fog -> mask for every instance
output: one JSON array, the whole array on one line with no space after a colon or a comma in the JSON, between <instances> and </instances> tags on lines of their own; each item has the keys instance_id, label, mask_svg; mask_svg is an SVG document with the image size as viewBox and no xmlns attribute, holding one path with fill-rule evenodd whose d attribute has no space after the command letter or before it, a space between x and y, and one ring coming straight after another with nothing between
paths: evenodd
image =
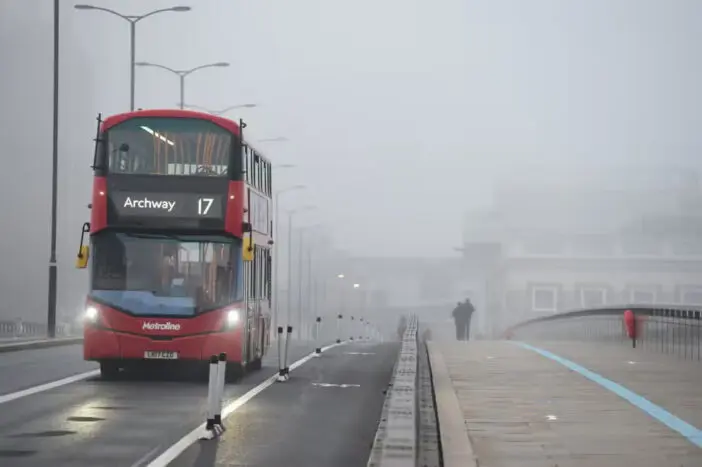
<instances>
[{"instance_id":1,"label":"fog","mask_svg":"<svg viewBox=\"0 0 702 467\"><path fill-rule=\"evenodd\" d=\"M528 188L556 181L563 199L573 200L573 210L582 208L583 200L571 186L599 187L603 174L626 187L631 173L643 168L662 175L668 170L698 170L701 145L702 67L696 45L702 40L702 3L695 0L605 0L400 1L261 0L253 2L222 0L172 1L92 0L92 4L135 15L180 4L192 6L191 12L159 14L137 23L136 59L182 69L225 60L231 67L201 70L186 78L185 103L213 109L254 102L258 106L226 114L248 121L247 138L277 164L296 164L275 173L275 189L304 183L308 188L283 196L283 209L315 204L318 208L297 218L298 225L323 224L331 243L351 256L458 257L466 213L495 206L498 181L508 179ZM0 316L41 320L45 316L49 250L52 88L52 2L45 0L0 0L0 137L3 142L4 169L0 173L0 218L3 227ZM82 222L88 220L95 117L129 110L129 28L127 22L103 12L74 10L71 1L61 6L58 260L60 309L70 314L83 302L88 274L73 267ZM174 107L179 99L178 77L155 67L138 67L136 75L136 107L144 108ZM618 213L601 222L618 223ZM256 142L280 136L288 141ZM669 183L652 178L643 184ZM597 223L596 209L588 224Z\"/></svg>"}]
</instances>

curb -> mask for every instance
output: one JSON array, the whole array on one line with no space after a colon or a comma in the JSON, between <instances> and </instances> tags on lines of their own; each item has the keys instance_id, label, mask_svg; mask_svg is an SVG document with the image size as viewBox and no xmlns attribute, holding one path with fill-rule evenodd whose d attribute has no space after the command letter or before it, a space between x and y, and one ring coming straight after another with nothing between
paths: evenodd
<instances>
[{"instance_id":1,"label":"curb","mask_svg":"<svg viewBox=\"0 0 702 467\"><path fill-rule=\"evenodd\" d=\"M83 342L83 337L76 337L74 338L69 338L47 339L21 342L4 344L0 344L0 353L3 353L19 351L31 349L37 349L61 346L78 344Z\"/></svg>"},{"instance_id":2,"label":"curb","mask_svg":"<svg viewBox=\"0 0 702 467\"><path fill-rule=\"evenodd\" d=\"M418 347L417 336L417 316L412 316L408 322L402 341L402 345L386 395L379 424L375 435L367 467L415 467L417 451L417 419L418 409L417 405L418 365L417 351Z\"/></svg>"},{"instance_id":3,"label":"curb","mask_svg":"<svg viewBox=\"0 0 702 467\"><path fill-rule=\"evenodd\" d=\"M462 411L446 364L443 355L430 340L426 345L429 359L436 404L438 431L439 429L442 463L443 467L477 467L478 463L466 427Z\"/></svg>"}]
</instances>

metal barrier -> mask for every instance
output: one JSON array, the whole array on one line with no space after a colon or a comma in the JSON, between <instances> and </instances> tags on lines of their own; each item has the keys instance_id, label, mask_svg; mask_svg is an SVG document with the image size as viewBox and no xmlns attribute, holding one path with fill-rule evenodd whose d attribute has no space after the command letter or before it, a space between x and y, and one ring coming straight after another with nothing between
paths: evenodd
<instances>
[{"instance_id":1,"label":"metal barrier","mask_svg":"<svg viewBox=\"0 0 702 467\"><path fill-rule=\"evenodd\" d=\"M47 325L43 323L27 322L20 320L0 320L0 339L20 339L43 338L47 337ZM78 335L82 333L82 329L80 329L76 326L72 326L68 323L57 323L56 334L57 337L70 337Z\"/></svg>"},{"instance_id":2,"label":"metal barrier","mask_svg":"<svg viewBox=\"0 0 702 467\"><path fill-rule=\"evenodd\" d=\"M418 323L416 316L411 316L407 322L402 339L402 344L399 357L394 369L393 374L382 410L381 419L375 436L367 466L372 467L399 467L403 466L414 467L417 461L417 418L419 409L417 402L418 345L417 330Z\"/></svg>"},{"instance_id":3,"label":"metal barrier","mask_svg":"<svg viewBox=\"0 0 702 467\"><path fill-rule=\"evenodd\" d=\"M687 359L702 361L702 307L635 305L605 308L587 309L555 314L525 321L510 327L503 336L508 339L559 340L576 340L598 342L615 342L674 355ZM630 323L625 318L625 314L629 315Z\"/></svg>"}]
</instances>

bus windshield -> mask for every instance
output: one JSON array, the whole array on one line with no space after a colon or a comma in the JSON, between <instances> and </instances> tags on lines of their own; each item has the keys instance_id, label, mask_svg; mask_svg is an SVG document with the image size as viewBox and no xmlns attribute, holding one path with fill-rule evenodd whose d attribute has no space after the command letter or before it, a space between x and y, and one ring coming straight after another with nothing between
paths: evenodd
<instances>
[{"instance_id":1,"label":"bus windshield","mask_svg":"<svg viewBox=\"0 0 702 467\"><path fill-rule=\"evenodd\" d=\"M241 240L217 237L211 238L176 236L160 236L106 232L94 237L93 269L91 297L109 306L113 306L135 315L168 316L191 316L206 311L224 307L243 298L243 288L241 266Z\"/></svg>"},{"instance_id":2,"label":"bus windshield","mask_svg":"<svg viewBox=\"0 0 702 467\"><path fill-rule=\"evenodd\" d=\"M106 143L105 148L106 165L109 173L155 175L186 175L227 177L233 137L227 130L209 121L191 118L142 117L129 119L107 130L103 138Z\"/></svg>"}]
</instances>

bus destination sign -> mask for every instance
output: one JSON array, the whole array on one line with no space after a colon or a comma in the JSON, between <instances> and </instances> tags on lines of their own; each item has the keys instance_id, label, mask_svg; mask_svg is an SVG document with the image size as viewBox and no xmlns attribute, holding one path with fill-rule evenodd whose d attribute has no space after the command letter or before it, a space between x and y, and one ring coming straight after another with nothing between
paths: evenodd
<instances>
[{"instance_id":1,"label":"bus destination sign","mask_svg":"<svg viewBox=\"0 0 702 467\"><path fill-rule=\"evenodd\" d=\"M224 215L222 195L185 193L151 193L117 192L112 191L109 196L116 214L120 217L153 217L176 218L190 218L223 219Z\"/></svg>"}]
</instances>

